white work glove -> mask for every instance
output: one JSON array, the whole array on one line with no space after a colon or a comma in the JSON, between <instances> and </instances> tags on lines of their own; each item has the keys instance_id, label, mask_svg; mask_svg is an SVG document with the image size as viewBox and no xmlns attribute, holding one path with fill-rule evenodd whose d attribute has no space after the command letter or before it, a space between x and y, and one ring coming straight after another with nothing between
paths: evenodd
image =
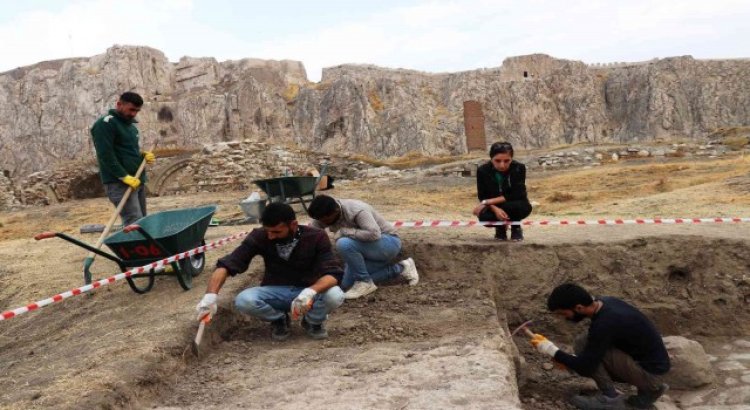
<instances>
[{"instance_id":1,"label":"white work glove","mask_svg":"<svg viewBox=\"0 0 750 410\"><path fill-rule=\"evenodd\" d=\"M208 314L209 321L217 311L217 293L206 293L196 307L196 310L198 314L198 321L202 320Z\"/></svg>"},{"instance_id":2,"label":"white work glove","mask_svg":"<svg viewBox=\"0 0 750 410\"><path fill-rule=\"evenodd\" d=\"M552 343L547 338L540 334L534 334L531 340L531 343L540 353L545 354L553 358L559 349L559 348Z\"/></svg>"},{"instance_id":3,"label":"white work glove","mask_svg":"<svg viewBox=\"0 0 750 410\"><path fill-rule=\"evenodd\" d=\"M310 288L304 288L300 293L292 302L291 307L291 315L293 320L296 320L302 316L310 310L313 306L314 298L317 293L316 291Z\"/></svg>"}]
</instances>

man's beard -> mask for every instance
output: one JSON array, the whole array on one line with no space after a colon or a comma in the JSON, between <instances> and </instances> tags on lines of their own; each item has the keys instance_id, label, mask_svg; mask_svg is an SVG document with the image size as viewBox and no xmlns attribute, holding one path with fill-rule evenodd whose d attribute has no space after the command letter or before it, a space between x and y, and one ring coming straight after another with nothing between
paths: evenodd
<instances>
[{"instance_id":1,"label":"man's beard","mask_svg":"<svg viewBox=\"0 0 750 410\"><path fill-rule=\"evenodd\" d=\"M285 238L281 238L272 240L271 242L276 245L276 244L280 245L284 245L288 244L292 242L294 238L294 235L290 233L290 235Z\"/></svg>"},{"instance_id":2,"label":"man's beard","mask_svg":"<svg viewBox=\"0 0 750 410\"><path fill-rule=\"evenodd\" d=\"M574 312L574 314L572 318L567 318L565 319L571 322L578 323L580 322L587 317L586 315L576 312Z\"/></svg>"}]
</instances>

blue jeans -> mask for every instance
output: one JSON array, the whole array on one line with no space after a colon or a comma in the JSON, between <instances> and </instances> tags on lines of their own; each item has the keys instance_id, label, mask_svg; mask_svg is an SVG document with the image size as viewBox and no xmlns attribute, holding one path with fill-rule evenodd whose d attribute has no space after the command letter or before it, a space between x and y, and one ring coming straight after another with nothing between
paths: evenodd
<instances>
[{"instance_id":1,"label":"blue jeans","mask_svg":"<svg viewBox=\"0 0 750 410\"><path fill-rule=\"evenodd\" d=\"M291 309L291 303L304 288L288 286L262 286L245 289L236 296L235 303L237 309L243 313L250 315L265 321L273 321L281 318ZM321 324L326 320L329 313L339 307L344 301L343 291L337 285L323 293L315 295L312 309L305 314L305 318L309 324Z\"/></svg>"},{"instance_id":2,"label":"blue jeans","mask_svg":"<svg viewBox=\"0 0 750 410\"><path fill-rule=\"evenodd\" d=\"M131 193L120 213L122 221L124 227L131 224L146 215L146 195L144 186L142 184L138 189ZM129 186L121 182L104 183L105 192L111 202L117 207L122 199Z\"/></svg>"},{"instance_id":3,"label":"blue jeans","mask_svg":"<svg viewBox=\"0 0 750 410\"><path fill-rule=\"evenodd\" d=\"M338 252L345 262L344 276L341 284L343 289L349 289L356 281L376 282L383 282L396 277L402 272L403 268L401 264L392 262L401 250L401 241L399 237L387 234L383 234L379 240L368 242L360 241L346 237L339 238L336 242Z\"/></svg>"}]
</instances>

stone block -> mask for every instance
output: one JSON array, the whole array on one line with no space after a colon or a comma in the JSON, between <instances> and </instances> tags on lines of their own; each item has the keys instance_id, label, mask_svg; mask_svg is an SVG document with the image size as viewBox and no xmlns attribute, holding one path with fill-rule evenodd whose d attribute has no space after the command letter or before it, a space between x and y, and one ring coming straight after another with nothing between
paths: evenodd
<instances>
[{"instance_id":1,"label":"stone block","mask_svg":"<svg viewBox=\"0 0 750 410\"><path fill-rule=\"evenodd\" d=\"M685 390L693 389L710 384L715 383L715 375L710 363L708 356L700 343L681 336L668 336L663 338L666 347L669 355L672 366L671 370L664 377L664 382L668 384L672 389Z\"/></svg>"}]
</instances>

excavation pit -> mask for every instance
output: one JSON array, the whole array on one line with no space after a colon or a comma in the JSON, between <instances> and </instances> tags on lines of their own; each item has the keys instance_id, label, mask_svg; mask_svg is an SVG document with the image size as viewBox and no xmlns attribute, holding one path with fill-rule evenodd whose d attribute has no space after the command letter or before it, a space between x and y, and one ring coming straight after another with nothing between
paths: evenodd
<instances>
[{"instance_id":1,"label":"excavation pit","mask_svg":"<svg viewBox=\"0 0 750 410\"><path fill-rule=\"evenodd\" d=\"M151 404L168 408L288 408L305 406L311 408L479 408L570 409L569 395L595 388L589 380L549 368L547 359L532 350L524 337L510 337L509 328L534 318L534 329L568 350L575 334L587 328L587 322L574 326L557 319L545 311L547 295L554 286L570 280L581 284L594 294L620 297L634 304L653 320L664 336L679 335L701 342L712 360L716 383L693 391L671 390L660 403L660 408L701 409L715 407L747 406L750 401L750 284L750 244L744 241L686 236L668 236L617 242L549 245L459 241L429 243L422 240L407 246L406 252L416 260L423 279L418 286L384 286L370 296L347 303L331 315L328 325L330 338L323 342L310 341L298 325L294 325L292 339L282 343L270 341L268 325L236 313L227 294L209 340L211 353L202 360L189 360L184 371L164 380ZM247 285L258 283L255 271Z\"/></svg>"}]
</instances>

